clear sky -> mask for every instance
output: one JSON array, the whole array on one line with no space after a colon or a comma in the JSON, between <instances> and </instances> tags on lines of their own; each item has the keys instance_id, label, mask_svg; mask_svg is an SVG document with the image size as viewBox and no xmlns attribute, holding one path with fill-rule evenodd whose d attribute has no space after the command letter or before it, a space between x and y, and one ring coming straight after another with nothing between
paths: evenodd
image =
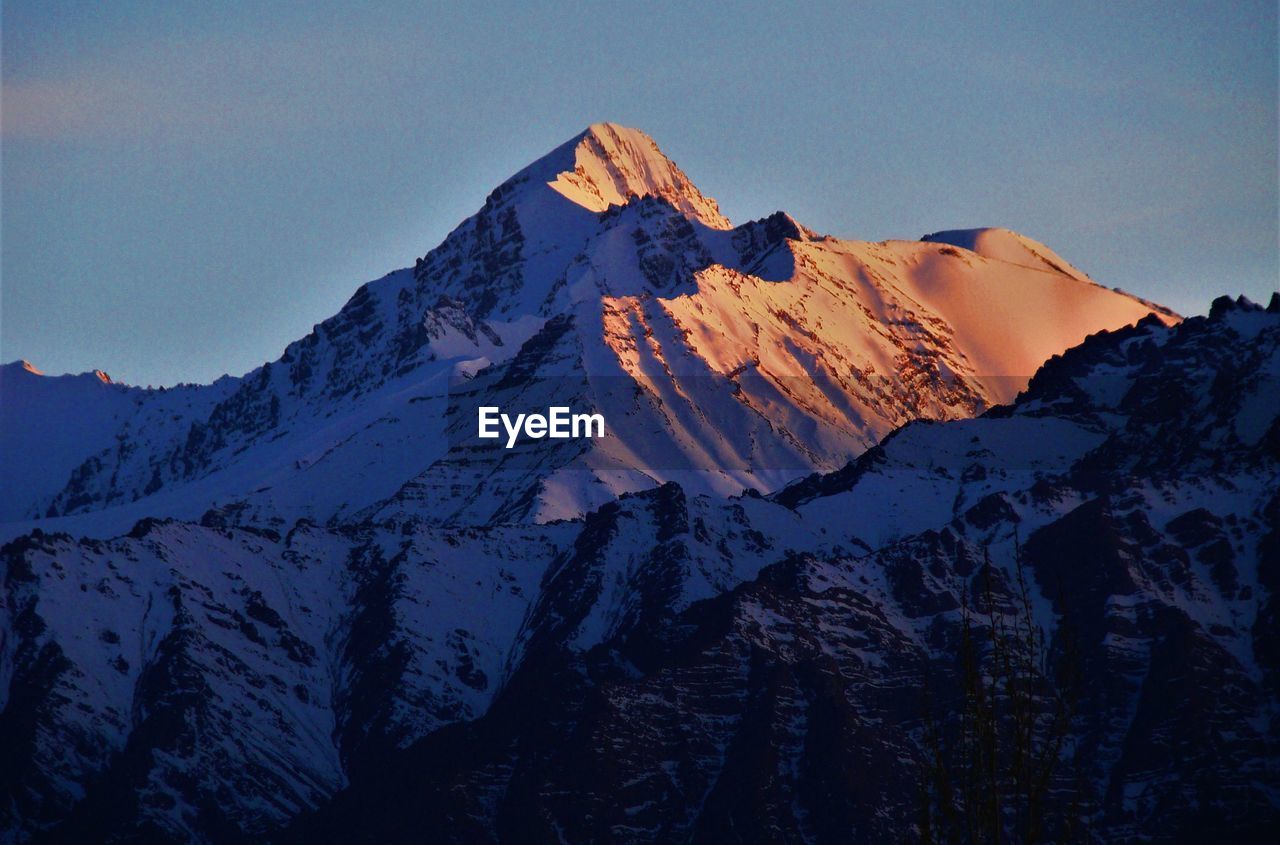
<instances>
[{"instance_id":1,"label":"clear sky","mask_svg":"<svg viewBox=\"0 0 1280 845\"><path fill-rule=\"evenodd\" d=\"M359 284L407 264L434 246L504 178L596 120L643 128L736 223L782 209L821 232L857 239L913 238L940 229L1001 224L1043 241L1097 279L1193 314L1227 291L1264 300L1277 285L1277 6L1276 2L868 3L580 3L76 3L4 0L3 41L0 359L27 358L48 373L102 368L121 381L159 385L241 373L269 359L341 306Z\"/></svg>"}]
</instances>

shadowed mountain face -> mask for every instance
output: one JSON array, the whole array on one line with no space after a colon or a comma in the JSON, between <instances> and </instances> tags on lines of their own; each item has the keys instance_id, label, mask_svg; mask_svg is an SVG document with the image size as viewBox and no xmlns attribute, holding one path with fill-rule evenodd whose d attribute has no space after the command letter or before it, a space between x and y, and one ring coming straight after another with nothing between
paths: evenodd
<instances>
[{"instance_id":1,"label":"shadowed mountain face","mask_svg":"<svg viewBox=\"0 0 1280 845\"><path fill-rule=\"evenodd\" d=\"M1020 558L1035 620L1055 650L1076 653L1084 680L1057 791L1071 791L1092 840L1261 835L1277 823L1280 648L1280 296L1266 308L1222 298L1208 316L1182 321L1090 282L1045 247L1004 230L939 233L922 242L856 243L819 237L782 214L735 228L642 133L599 124L516 175L417 266L372 283L278 360L242 378L160 392L124 387L98 376L49 378L15 365L0 373L0 440L7 525L0 627L0 832L17 841L736 841L877 842L908 837L919 819L926 678L936 700L955 700L962 605L986 584L1011 608ZM611 436L595 441L534 441L510 450L474 439L474 406L488 402L523 412L558 403L605 413Z\"/></svg>"}]
</instances>

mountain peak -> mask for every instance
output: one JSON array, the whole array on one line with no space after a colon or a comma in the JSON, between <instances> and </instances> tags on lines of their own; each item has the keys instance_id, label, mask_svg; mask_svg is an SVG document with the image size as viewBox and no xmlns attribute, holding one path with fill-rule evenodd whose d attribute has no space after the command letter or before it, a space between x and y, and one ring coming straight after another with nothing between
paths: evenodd
<instances>
[{"instance_id":1,"label":"mountain peak","mask_svg":"<svg viewBox=\"0 0 1280 845\"><path fill-rule=\"evenodd\" d=\"M971 229L945 230L922 236L921 241L946 244L968 250L989 259L1002 261L1039 270L1048 270L1084 280L1091 281L1085 273L1076 268L1044 244L1019 233L1003 227L984 227Z\"/></svg>"},{"instance_id":2,"label":"mountain peak","mask_svg":"<svg viewBox=\"0 0 1280 845\"><path fill-rule=\"evenodd\" d=\"M22 374L44 378L46 377L46 373L26 359L19 359L0 366L0 378ZM93 377L105 384L114 384L110 376L102 370L95 369L90 371L77 374L69 373L64 374L63 378Z\"/></svg>"},{"instance_id":3,"label":"mountain peak","mask_svg":"<svg viewBox=\"0 0 1280 845\"><path fill-rule=\"evenodd\" d=\"M679 210L714 228L729 229L732 224L721 214L716 201L702 194L681 169L664 154L653 139L642 131L607 122L593 124L525 171L540 171L551 188L569 200L593 211L603 211L611 206L624 205L635 196L657 196L666 200Z\"/></svg>"},{"instance_id":4,"label":"mountain peak","mask_svg":"<svg viewBox=\"0 0 1280 845\"><path fill-rule=\"evenodd\" d=\"M44 376L43 372L28 360L24 359L20 359L0 366L0 372L5 374L23 372L38 376Z\"/></svg>"}]
</instances>

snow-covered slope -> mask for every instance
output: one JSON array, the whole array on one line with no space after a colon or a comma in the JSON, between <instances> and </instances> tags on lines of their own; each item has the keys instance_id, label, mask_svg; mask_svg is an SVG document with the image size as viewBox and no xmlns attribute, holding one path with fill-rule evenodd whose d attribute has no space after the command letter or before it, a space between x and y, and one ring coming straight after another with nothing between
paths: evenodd
<instances>
[{"instance_id":1,"label":"snow-covered slope","mask_svg":"<svg viewBox=\"0 0 1280 845\"><path fill-rule=\"evenodd\" d=\"M922 672L943 691L954 679L961 602L990 578L1007 604L1021 547L1038 625L1079 651L1087 680L1061 784L1077 794L1098 840L1263 831L1280 809L1280 772L1269 750L1280 735L1280 604L1280 295L1268 309L1223 299L1205 316L1167 327L1157 318L1091 339L1045 365L1014 404L966 421L913 421L837 472L810 475L770 496L694 496L673 482L606 503L581 519L540 525L445 526L407 499L331 525L235 526L236 514L212 510L200 523L148 520L110 541L39 532L5 546L0 653L0 824L15 835L47 830L63 842L135 836L214 842L252 841L292 821L292 840L583 841L723 840L733 830L797 831L808 841L885 841L917 822Z\"/></svg>"},{"instance_id":2,"label":"snow-covered slope","mask_svg":"<svg viewBox=\"0 0 1280 845\"><path fill-rule=\"evenodd\" d=\"M134 390L113 383L104 372L49 378L27 361L18 361L0 366L0 460L8 493L0 501L0 521L23 518L33 502L47 500L56 494L85 457L113 446L113 435L135 409Z\"/></svg>"},{"instance_id":3,"label":"snow-covered slope","mask_svg":"<svg viewBox=\"0 0 1280 845\"><path fill-rule=\"evenodd\" d=\"M1010 230L997 227L942 231L922 236L921 241L950 245L970 251L985 258L1035 269L1044 270L1087 280L1088 276L1067 262L1046 246Z\"/></svg>"},{"instance_id":4,"label":"snow-covered slope","mask_svg":"<svg viewBox=\"0 0 1280 845\"><path fill-rule=\"evenodd\" d=\"M40 381L23 370L0 380L0 460L7 469L0 510L9 537L52 515L64 518L44 527L110 537L144 516L198 517L211 509L261 523L345 518L375 509L418 512L464 524L575 517L621 494L676 480L691 491L728 495L750 488L768 492L810 471L835 469L907 420L965 418L1012 397L1041 362L1097 331L1134 323L1154 307L1092 283L1046 248L1011 232L988 230L877 244L822 238L782 213L734 227L645 134L611 124L595 124L493 190L481 209L414 265L361 287L343 309L262 369L208 387L161 391L85 387L74 378ZM474 439L476 404L534 411L550 396L580 411L602 411L610 436L580 447L512 453ZM56 415L54 407L82 409L75 415Z\"/></svg>"},{"instance_id":5,"label":"snow-covered slope","mask_svg":"<svg viewBox=\"0 0 1280 845\"><path fill-rule=\"evenodd\" d=\"M916 834L925 755L921 708L955 693L963 611L985 592L1002 614L1020 613L1019 580L1026 578L1033 621L1051 638L1051 653L1078 661L1073 724L1047 802L1045 838L1055 842L1083 824L1085 842L1195 840L1221 835L1266 842L1280 817L1280 768L1272 751L1280 729L1280 605L1280 293L1267 308L1222 298L1209 315L1169 329L1152 317L1133 328L1097 336L1046 365L1015 404L970 421L913 422L839 472L812 476L765 500L751 495L723 504L688 497L676 484L627 498L587 517L572 553L553 560L512 654L510 676L483 718L428 736L383 770L356 780L322 810L295 823L286 841L304 842L322 832L400 842L425 829L443 841L736 841L742 831L762 831L802 842L880 842Z\"/></svg>"}]
</instances>

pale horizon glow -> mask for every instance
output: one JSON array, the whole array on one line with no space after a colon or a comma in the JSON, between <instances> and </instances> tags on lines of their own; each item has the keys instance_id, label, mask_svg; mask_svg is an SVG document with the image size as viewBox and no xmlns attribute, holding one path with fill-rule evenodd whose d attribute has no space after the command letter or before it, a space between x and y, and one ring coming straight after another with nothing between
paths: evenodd
<instances>
[{"instance_id":1,"label":"pale horizon glow","mask_svg":"<svg viewBox=\"0 0 1280 845\"><path fill-rule=\"evenodd\" d=\"M0 362L26 359L48 374L102 370L121 382L162 385L241 374L270 359L338 309L360 284L407 265L436 245L502 180L596 121L613 121L646 131L735 225L782 210L818 232L859 240L912 239L937 230L1001 225L1042 242L1097 280L1188 314L1205 312L1214 296L1243 294L1265 303L1280 275L1277 193L1277 15L1275 3L1083 4L1011 3L951 5L812 4L795 11L759 3L726 15L661 3L640 11L498 3L466 10L410 3L382 3L375 14L336 3L220 4L113 4L108 8L20 0L3 5L3 91L0 100Z\"/></svg>"}]
</instances>

